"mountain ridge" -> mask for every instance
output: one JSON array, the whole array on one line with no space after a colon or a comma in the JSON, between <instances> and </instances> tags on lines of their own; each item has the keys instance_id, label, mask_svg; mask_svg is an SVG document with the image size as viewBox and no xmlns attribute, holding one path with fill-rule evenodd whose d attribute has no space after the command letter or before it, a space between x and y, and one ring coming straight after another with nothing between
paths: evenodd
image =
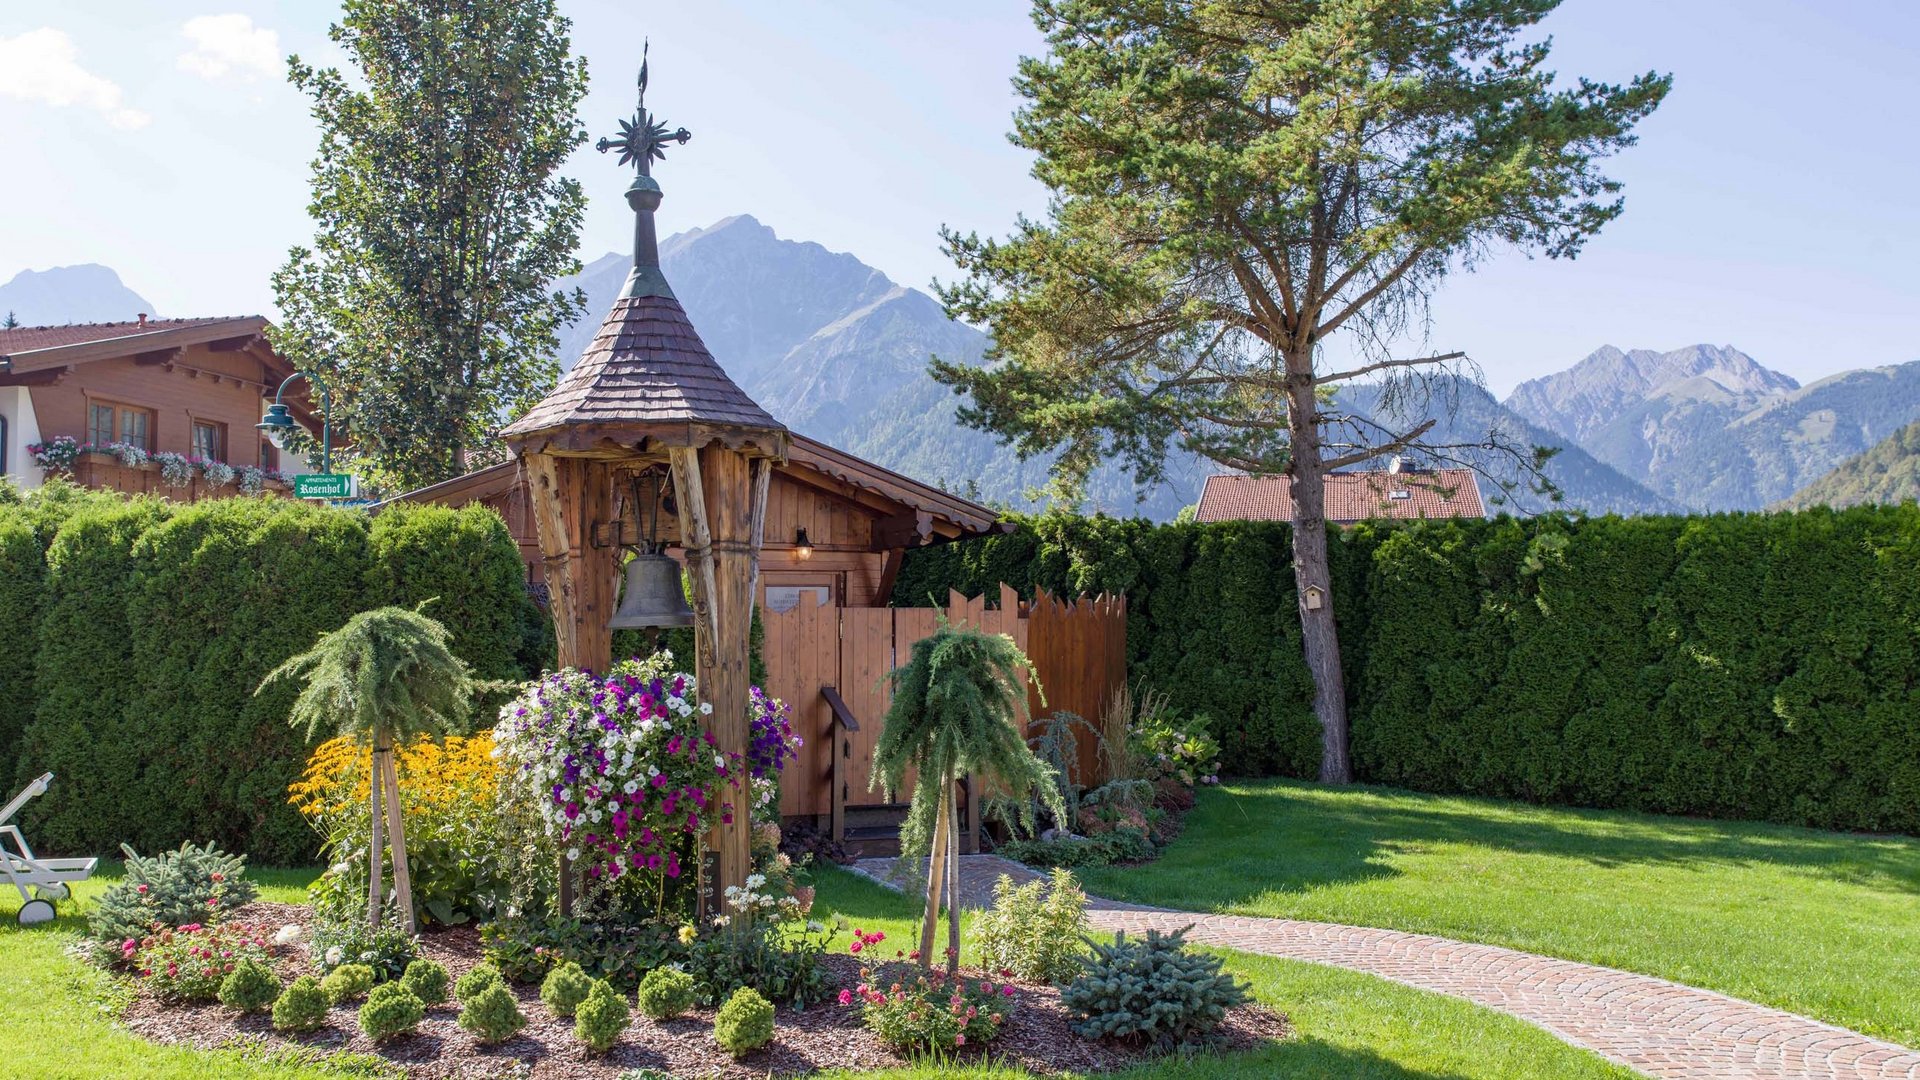
<instances>
[{"instance_id":1,"label":"mountain ridge","mask_svg":"<svg viewBox=\"0 0 1920 1080\"><path fill-rule=\"evenodd\" d=\"M749 214L671 235L662 245L662 269L714 356L742 388L791 428L887 467L1001 504L1030 509L1039 505L1028 493L1046 485L1048 458L1020 461L993 436L961 427L954 416L958 398L927 375L928 356L974 364L982 361L989 338L978 329L950 320L936 300L918 289L900 285L852 256L812 242L787 240ZM1119 467L1109 464L1091 478L1087 509L1168 519L1197 500L1204 476L1221 468L1177 451L1167 461L1166 479L1141 491ZM1569 492L1569 507L1595 511L1650 512L1675 507L1572 445L1549 467ZM595 260L566 285L580 285L589 294L588 315L568 331L560 359L565 366L583 351L625 279L630 259L611 253ZM1474 388L1469 411L1480 421L1523 427L1529 439L1570 443L1511 414L1482 389Z\"/></svg>"},{"instance_id":2,"label":"mountain ridge","mask_svg":"<svg viewBox=\"0 0 1920 1080\"><path fill-rule=\"evenodd\" d=\"M1776 503L1920 416L1920 363L1853 369L1806 384L1761 364L1731 345L1701 345L1662 352L1604 345L1566 369L1523 382L1507 397L1506 404L1520 415L1576 441L1600 460L1664 498L1693 511L1757 510Z\"/></svg>"},{"instance_id":3,"label":"mountain ridge","mask_svg":"<svg viewBox=\"0 0 1920 1080\"><path fill-rule=\"evenodd\" d=\"M132 321L141 313L157 319L160 315L151 303L125 285L116 271L102 264L86 263L38 270L24 269L0 287L0 318L10 313L24 326L47 326Z\"/></svg>"}]
</instances>

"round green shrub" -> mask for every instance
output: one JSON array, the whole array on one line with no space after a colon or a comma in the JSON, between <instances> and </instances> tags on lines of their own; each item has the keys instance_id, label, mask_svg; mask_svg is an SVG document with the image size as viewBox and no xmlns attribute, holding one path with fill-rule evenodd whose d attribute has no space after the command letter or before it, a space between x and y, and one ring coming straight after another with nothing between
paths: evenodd
<instances>
[{"instance_id":1,"label":"round green shrub","mask_svg":"<svg viewBox=\"0 0 1920 1080\"><path fill-rule=\"evenodd\" d=\"M460 976L454 983L454 994L456 1001L463 1005L468 1005L476 997L492 987L505 985L505 981L499 970L491 964L481 963Z\"/></svg>"},{"instance_id":2,"label":"round green shrub","mask_svg":"<svg viewBox=\"0 0 1920 1080\"><path fill-rule=\"evenodd\" d=\"M774 1006L751 987L741 987L723 1004L716 1016L714 1030L716 1041L736 1059L770 1043L774 1032Z\"/></svg>"},{"instance_id":3,"label":"round green shrub","mask_svg":"<svg viewBox=\"0 0 1920 1080\"><path fill-rule=\"evenodd\" d=\"M557 1016L571 1017L592 990L593 983L576 961L566 961L549 972L542 984L540 994L542 1000Z\"/></svg>"},{"instance_id":4,"label":"round green shrub","mask_svg":"<svg viewBox=\"0 0 1920 1080\"><path fill-rule=\"evenodd\" d=\"M218 996L219 1003L244 1013L259 1012L272 1006L281 993L280 981L269 966L257 960L243 960L228 974L219 987Z\"/></svg>"},{"instance_id":5,"label":"round green shrub","mask_svg":"<svg viewBox=\"0 0 1920 1080\"><path fill-rule=\"evenodd\" d=\"M320 982L310 975L302 975L286 987L272 1007L272 1022L275 1029L292 1032L307 1032L317 1029L326 1022L330 1001Z\"/></svg>"},{"instance_id":6,"label":"round green shrub","mask_svg":"<svg viewBox=\"0 0 1920 1080\"><path fill-rule=\"evenodd\" d=\"M511 1038L526 1026L527 1021L514 996L496 974L491 981L483 981L470 988L457 1022L461 1028L473 1032L482 1044L495 1044Z\"/></svg>"},{"instance_id":7,"label":"round green shrub","mask_svg":"<svg viewBox=\"0 0 1920 1080\"><path fill-rule=\"evenodd\" d=\"M604 980L594 980L588 995L575 1009L575 1036L594 1053L601 1053L610 1048L630 1023L630 1011L624 996Z\"/></svg>"},{"instance_id":8,"label":"round green shrub","mask_svg":"<svg viewBox=\"0 0 1920 1080\"><path fill-rule=\"evenodd\" d=\"M437 1005L446 1002L450 977L445 967L436 962L423 958L412 961L406 969L400 982L426 1005Z\"/></svg>"},{"instance_id":9,"label":"round green shrub","mask_svg":"<svg viewBox=\"0 0 1920 1080\"><path fill-rule=\"evenodd\" d=\"M655 1020L664 1020L678 1017L693 1005L697 997L697 984L690 974L675 968L660 967L652 970L641 980L637 992L637 1003L643 1014Z\"/></svg>"},{"instance_id":10,"label":"round green shrub","mask_svg":"<svg viewBox=\"0 0 1920 1080\"><path fill-rule=\"evenodd\" d=\"M425 1007L421 1000L400 983L385 983L373 988L358 1013L360 1027L370 1039L379 1042L414 1030L424 1015Z\"/></svg>"},{"instance_id":11,"label":"round green shrub","mask_svg":"<svg viewBox=\"0 0 1920 1080\"><path fill-rule=\"evenodd\" d=\"M331 1004L338 1005L357 999L367 994L375 984L375 973L371 967L364 964L350 963L339 966L326 976L320 985Z\"/></svg>"}]
</instances>

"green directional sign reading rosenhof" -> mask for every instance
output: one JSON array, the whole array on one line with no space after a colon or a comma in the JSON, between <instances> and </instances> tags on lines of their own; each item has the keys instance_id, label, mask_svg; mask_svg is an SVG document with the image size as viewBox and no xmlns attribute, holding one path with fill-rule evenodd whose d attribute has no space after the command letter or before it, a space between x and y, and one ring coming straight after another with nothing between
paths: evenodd
<instances>
[{"instance_id":1,"label":"green directional sign reading rosenhof","mask_svg":"<svg viewBox=\"0 0 1920 1080\"><path fill-rule=\"evenodd\" d=\"M316 473L293 476L295 497L306 499L343 499L351 497L353 490L353 477L349 474Z\"/></svg>"}]
</instances>

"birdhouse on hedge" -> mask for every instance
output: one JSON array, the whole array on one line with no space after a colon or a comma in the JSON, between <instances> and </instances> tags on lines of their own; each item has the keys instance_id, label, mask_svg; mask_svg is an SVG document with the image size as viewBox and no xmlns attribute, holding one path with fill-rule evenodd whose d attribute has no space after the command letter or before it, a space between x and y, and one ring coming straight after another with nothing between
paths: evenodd
<instances>
[{"instance_id":1,"label":"birdhouse on hedge","mask_svg":"<svg viewBox=\"0 0 1920 1080\"><path fill-rule=\"evenodd\" d=\"M649 70L643 58L636 115L597 147L636 167L626 197L635 215L633 269L591 345L547 397L501 432L526 474L562 665L603 672L611 663L612 629L626 553L658 558L660 545L647 524L663 512L675 518L691 586L700 695L714 709L706 721L721 751L743 754L747 751L749 629L755 597L767 493L772 469L788 455L789 431L734 383L705 347L661 271L654 216L663 194L649 171L670 143L684 144L692 136L683 128L670 131L644 105ZM743 807L709 837L708 894L743 883L750 870L750 816ZM570 892L563 873L563 904Z\"/></svg>"}]
</instances>

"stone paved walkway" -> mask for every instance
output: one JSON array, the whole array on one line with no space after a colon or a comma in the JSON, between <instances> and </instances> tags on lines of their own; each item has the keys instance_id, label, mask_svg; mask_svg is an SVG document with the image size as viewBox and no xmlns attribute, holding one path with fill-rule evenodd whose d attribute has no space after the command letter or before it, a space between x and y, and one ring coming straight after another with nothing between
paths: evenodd
<instances>
[{"instance_id":1,"label":"stone paved walkway","mask_svg":"<svg viewBox=\"0 0 1920 1080\"><path fill-rule=\"evenodd\" d=\"M1566 1041L1661 1080L1920 1080L1920 1053L1783 1011L1648 976L1425 935L1285 919L1185 913L1094 899L1089 905L1096 928L1134 932L1192 926L1188 940L1255 953L1321 963L1385 977L1411 986L1456 996L1534 1023ZM1022 882L1040 876L1028 868L993 856L962 856L963 906L990 904L991 886L1002 871ZM887 885L894 859L865 859L854 869Z\"/></svg>"}]
</instances>

